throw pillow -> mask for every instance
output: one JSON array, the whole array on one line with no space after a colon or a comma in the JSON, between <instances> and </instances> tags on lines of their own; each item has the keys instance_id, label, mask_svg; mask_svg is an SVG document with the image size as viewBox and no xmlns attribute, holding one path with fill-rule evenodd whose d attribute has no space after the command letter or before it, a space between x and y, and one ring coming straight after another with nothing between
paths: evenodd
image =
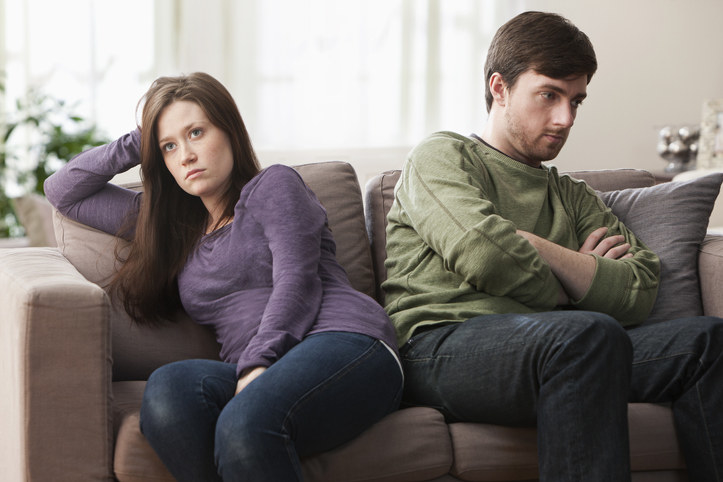
<instances>
[{"instance_id":1,"label":"throw pillow","mask_svg":"<svg viewBox=\"0 0 723 482\"><path fill-rule=\"evenodd\" d=\"M44 196L32 193L11 200L19 221L25 230L25 234L29 241L29 246L46 247L55 247L56 243L53 231L53 223L52 218L53 208Z\"/></svg>"},{"instance_id":2,"label":"throw pillow","mask_svg":"<svg viewBox=\"0 0 723 482\"><path fill-rule=\"evenodd\" d=\"M689 181L665 183L650 187L598 193L603 201L622 222L661 259L661 280L656 301L646 324L690 316L698 316L703 314L698 273L698 249L706 234L709 218L723 181L723 173L717 173Z\"/></svg>"}]
</instances>

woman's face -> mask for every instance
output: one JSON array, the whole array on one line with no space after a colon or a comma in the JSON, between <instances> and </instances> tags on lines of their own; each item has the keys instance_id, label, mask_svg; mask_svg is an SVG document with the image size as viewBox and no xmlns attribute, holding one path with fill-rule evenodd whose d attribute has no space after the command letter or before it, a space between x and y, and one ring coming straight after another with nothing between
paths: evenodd
<instances>
[{"instance_id":1,"label":"woman's face","mask_svg":"<svg viewBox=\"0 0 723 482\"><path fill-rule=\"evenodd\" d=\"M157 135L161 152L166 166L178 184L185 192L200 197L206 208L212 216L223 210L221 203L222 197L231 182L231 175L234 165L232 150L228 136L223 130L212 124L198 104L190 101L174 101L162 110L157 123Z\"/></svg>"}]
</instances>

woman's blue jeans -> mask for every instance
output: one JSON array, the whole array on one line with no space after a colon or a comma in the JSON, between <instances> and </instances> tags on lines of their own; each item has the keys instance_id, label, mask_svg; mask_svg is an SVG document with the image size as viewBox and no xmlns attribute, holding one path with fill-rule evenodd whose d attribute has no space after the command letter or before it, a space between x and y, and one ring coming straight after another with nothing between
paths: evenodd
<instances>
[{"instance_id":1,"label":"woman's blue jeans","mask_svg":"<svg viewBox=\"0 0 723 482\"><path fill-rule=\"evenodd\" d=\"M405 379L404 404L433 406L443 412L449 421L469 421L511 426L537 426L540 481L602 481L630 481L627 402L672 403L678 434L687 463L691 481L722 481L723 474L723 319L699 317L662 323L625 330L613 318L600 313L577 311L559 311L526 315L512 314L479 316L462 323L446 325L416 334L401 348Z\"/></svg>"},{"instance_id":2,"label":"woman's blue jeans","mask_svg":"<svg viewBox=\"0 0 723 482\"><path fill-rule=\"evenodd\" d=\"M156 370L148 380L141 409L141 430L170 472L178 481L268 481L277 482L302 480L300 458L331 449L353 438L398 407L402 391L403 379L396 359L382 343L367 336L351 333L331 332L312 335L306 338L234 397L237 379L235 365L211 360L187 360L168 364Z\"/></svg>"}]
</instances>

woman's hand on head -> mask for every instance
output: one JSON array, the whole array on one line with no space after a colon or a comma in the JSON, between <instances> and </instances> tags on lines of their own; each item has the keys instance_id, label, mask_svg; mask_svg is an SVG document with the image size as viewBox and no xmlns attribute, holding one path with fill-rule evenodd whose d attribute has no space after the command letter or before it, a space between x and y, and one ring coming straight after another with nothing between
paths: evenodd
<instances>
[{"instance_id":1,"label":"woman's hand on head","mask_svg":"<svg viewBox=\"0 0 723 482\"><path fill-rule=\"evenodd\" d=\"M246 386L263 373L266 369L266 367L257 367L245 370L239 380L238 380L235 394L240 393Z\"/></svg>"}]
</instances>

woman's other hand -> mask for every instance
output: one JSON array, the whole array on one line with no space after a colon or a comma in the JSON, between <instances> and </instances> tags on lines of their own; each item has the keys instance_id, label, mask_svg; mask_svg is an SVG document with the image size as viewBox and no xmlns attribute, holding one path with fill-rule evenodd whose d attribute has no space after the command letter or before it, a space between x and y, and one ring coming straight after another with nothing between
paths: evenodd
<instances>
[{"instance_id":1,"label":"woman's other hand","mask_svg":"<svg viewBox=\"0 0 723 482\"><path fill-rule=\"evenodd\" d=\"M245 370L240 379L238 380L235 394L237 395L239 393L252 381L262 374L266 369L266 367L256 367L254 368Z\"/></svg>"}]
</instances>

